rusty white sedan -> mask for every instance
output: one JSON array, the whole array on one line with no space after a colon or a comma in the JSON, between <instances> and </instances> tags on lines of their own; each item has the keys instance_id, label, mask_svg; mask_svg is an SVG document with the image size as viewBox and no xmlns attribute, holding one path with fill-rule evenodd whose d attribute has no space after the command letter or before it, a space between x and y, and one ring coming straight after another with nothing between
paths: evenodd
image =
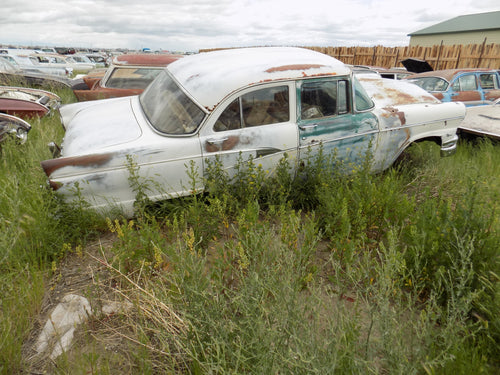
<instances>
[{"instance_id":1,"label":"rusty white sedan","mask_svg":"<svg viewBox=\"0 0 500 375\"><path fill-rule=\"evenodd\" d=\"M451 153L456 149L457 127L465 116L465 106L460 103L442 103L424 90L410 83L353 75L351 70L335 58L306 49L282 47L266 47L217 51L188 56L169 65L140 96L127 97L66 105L59 110L66 131L61 156L41 163L49 179L50 185L69 200L75 199L75 190L94 208L107 210L118 205L127 216L133 216L135 193L129 182L130 170L129 161L133 160L141 179L152 182L147 193L152 201L192 194L187 164L192 165L201 177L207 167L207 161L218 157L229 174L240 158L252 158L265 169L273 170L285 153L296 166L303 159L320 150L335 151L338 158L353 159L370 149L373 156L373 169L379 171L389 167L412 142L429 139L439 144L444 155ZM201 179L195 189L201 191L204 187Z\"/></svg>"}]
</instances>

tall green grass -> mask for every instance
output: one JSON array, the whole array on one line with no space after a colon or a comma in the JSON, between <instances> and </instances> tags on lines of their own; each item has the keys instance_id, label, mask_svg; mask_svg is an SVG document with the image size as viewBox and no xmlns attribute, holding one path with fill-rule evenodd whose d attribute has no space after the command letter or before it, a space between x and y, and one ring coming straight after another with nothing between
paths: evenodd
<instances>
[{"instance_id":1,"label":"tall green grass","mask_svg":"<svg viewBox=\"0 0 500 375\"><path fill-rule=\"evenodd\" d=\"M296 177L288 175L289 161L284 157L274 176L268 177L256 161L241 161L232 180L215 160L204 177L191 170L192 182L205 177L208 189L205 194L153 204L143 194L149 181L140 181L131 160L131 184L138 194L137 217L133 220L100 217L80 208L64 206L46 187L39 161L51 157L45 143L63 136L56 116L36 121L25 146L8 143L2 147L0 165L1 251L0 370L4 374L18 373L30 367L21 352L40 307L51 267L65 257L67 249L109 231L117 237L103 262L113 275L120 297L134 303L133 311L110 317L96 316L82 331L71 351L44 368L53 373L112 373L126 367L128 373L219 373L290 374L397 373L414 374L499 373L500 341L499 235L500 153L498 145L487 141L461 142L455 156L440 159L437 145L422 143L410 148L403 162L382 174L369 174L369 160L348 175L336 173L334 154L311 157ZM111 325L125 342L118 351L99 342L99 338ZM98 304L98 292L91 303Z\"/></svg>"},{"instance_id":2,"label":"tall green grass","mask_svg":"<svg viewBox=\"0 0 500 375\"><path fill-rule=\"evenodd\" d=\"M98 230L95 224L97 218L93 215L78 211L70 207L65 207L54 199L54 193L48 188L46 178L40 166L40 161L51 158L50 150L47 145L50 141L61 141L63 133L58 114L54 113L41 119L36 118L29 121L32 126L27 142L21 145L13 140L7 140L1 144L0 157L0 297L1 304L0 317L2 328L0 330L0 371L7 374L18 373L21 365L21 345L32 327L34 315L39 311L44 291L45 277L50 271L52 262L61 259L64 255L65 243L83 243L86 236ZM73 95L69 89L58 93L66 102L71 101Z\"/></svg>"}]
</instances>

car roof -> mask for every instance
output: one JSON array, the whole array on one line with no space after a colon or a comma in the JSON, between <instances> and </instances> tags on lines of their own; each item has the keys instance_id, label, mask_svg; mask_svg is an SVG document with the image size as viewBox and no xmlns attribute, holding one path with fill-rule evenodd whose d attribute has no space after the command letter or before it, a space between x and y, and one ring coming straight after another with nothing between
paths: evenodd
<instances>
[{"instance_id":1,"label":"car roof","mask_svg":"<svg viewBox=\"0 0 500 375\"><path fill-rule=\"evenodd\" d=\"M308 49L292 47L259 47L253 48L229 49L202 53L188 56L169 65L167 69L177 81L197 102L208 110L211 110L229 94L238 89L261 83L290 79L297 79L307 77L349 75L351 70L341 62L330 56Z\"/></svg>"},{"instance_id":2,"label":"car roof","mask_svg":"<svg viewBox=\"0 0 500 375\"><path fill-rule=\"evenodd\" d=\"M149 66L165 66L183 57L183 55L165 54L124 54L116 56L113 60L113 65L126 65Z\"/></svg>"},{"instance_id":3,"label":"car roof","mask_svg":"<svg viewBox=\"0 0 500 375\"><path fill-rule=\"evenodd\" d=\"M448 81L448 82L452 80L454 76L461 73L480 72L488 72L490 73L495 71L491 69L484 69L478 68L476 69L461 68L457 69L453 69L439 70L425 72L416 74L406 77L406 79L410 79L424 77L439 77L444 79Z\"/></svg>"}]
</instances>

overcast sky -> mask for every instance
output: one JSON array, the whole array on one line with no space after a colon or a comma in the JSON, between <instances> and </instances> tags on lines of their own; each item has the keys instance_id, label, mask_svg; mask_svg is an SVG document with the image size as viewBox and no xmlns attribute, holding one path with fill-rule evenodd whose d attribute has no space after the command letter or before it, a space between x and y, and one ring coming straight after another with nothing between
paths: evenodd
<instances>
[{"instance_id":1,"label":"overcast sky","mask_svg":"<svg viewBox=\"0 0 500 375\"><path fill-rule=\"evenodd\" d=\"M282 46L404 46L409 44L408 34L460 15L500 10L499 0L411 0L309 0L303 1L289 0L116 0L2 0L0 8L0 44L11 44L31 46L56 46L96 48L160 49L174 51L195 51L205 48L259 46L277 45Z\"/></svg>"}]
</instances>

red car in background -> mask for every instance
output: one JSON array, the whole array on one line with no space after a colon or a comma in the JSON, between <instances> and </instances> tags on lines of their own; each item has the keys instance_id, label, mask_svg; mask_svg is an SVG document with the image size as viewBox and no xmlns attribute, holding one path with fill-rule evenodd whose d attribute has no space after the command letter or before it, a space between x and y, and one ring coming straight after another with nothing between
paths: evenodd
<instances>
[{"instance_id":1,"label":"red car in background","mask_svg":"<svg viewBox=\"0 0 500 375\"><path fill-rule=\"evenodd\" d=\"M24 119L29 119L35 117L42 117L59 107L61 103L61 98L57 95L51 92L43 90L22 87L0 86L0 113L12 115L20 117Z\"/></svg>"},{"instance_id":2,"label":"red car in background","mask_svg":"<svg viewBox=\"0 0 500 375\"><path fill-rule=\"evenodd\" d=\"M89 89L85 90L72 90L79 101L85 101L118 97L137 95L143 92L152 80L169 64L183 57L182 55L164 54L126 54L115 57L111 65L106 71L102 71L91 74L83 78Z\"/></svg>"}]
</instances>

